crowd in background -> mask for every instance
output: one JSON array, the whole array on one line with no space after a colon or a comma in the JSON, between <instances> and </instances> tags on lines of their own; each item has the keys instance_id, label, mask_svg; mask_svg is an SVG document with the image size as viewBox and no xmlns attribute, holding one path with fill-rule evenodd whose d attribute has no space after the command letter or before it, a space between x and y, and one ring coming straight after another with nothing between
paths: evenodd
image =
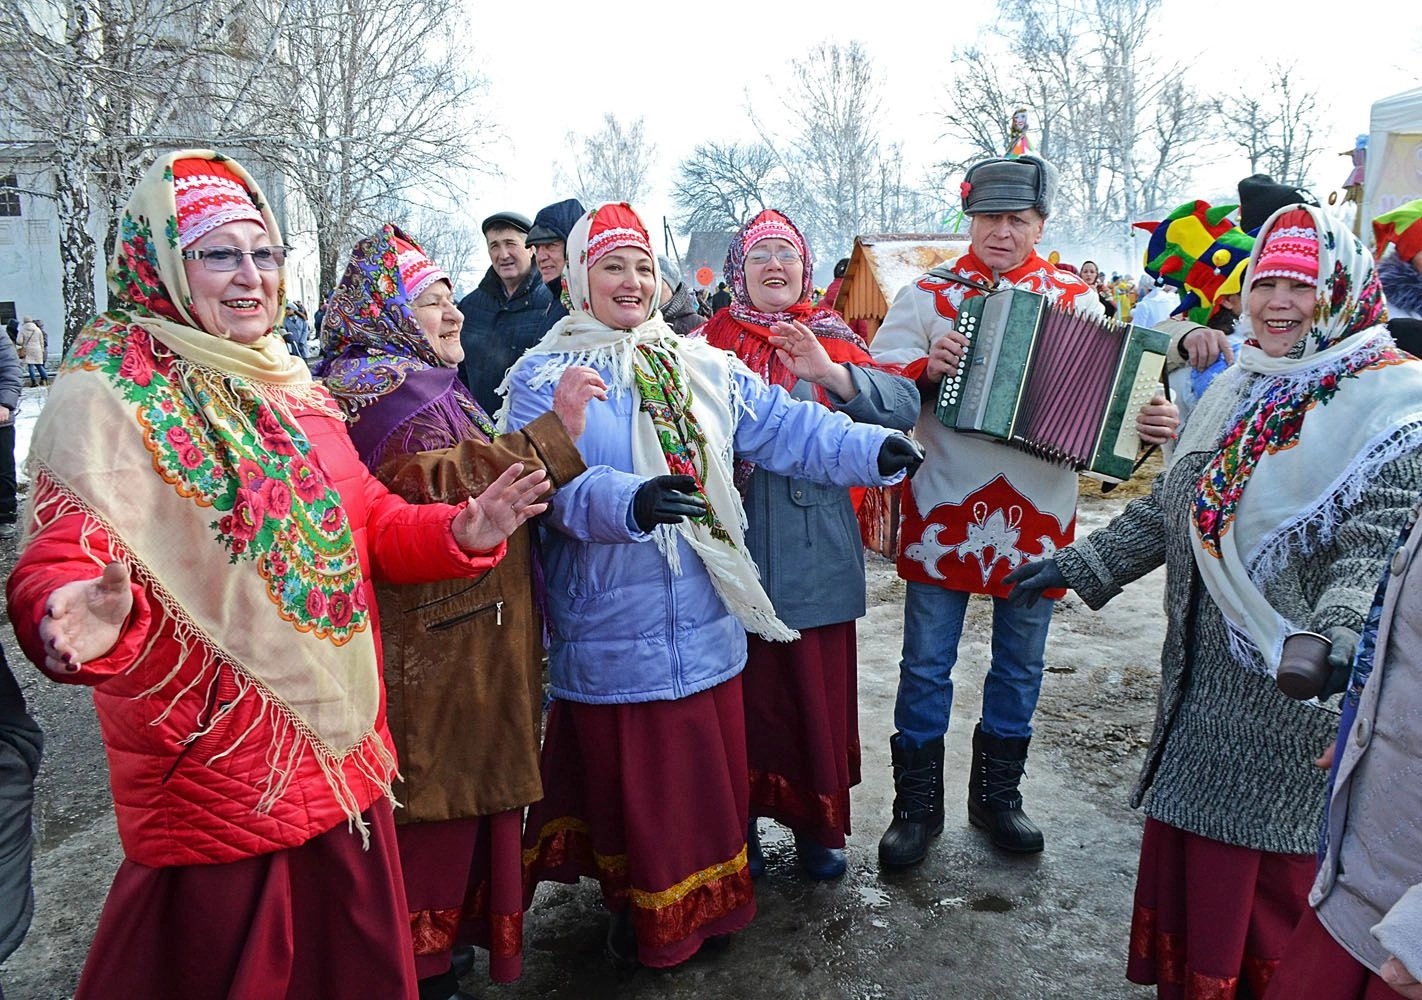
<instances>
[{"instance_id":1,"label":"crowd in background","mask_svg":"<svg viewBox=\"0 0 1422 1000\"><path fill-rule=\"evenodd\" d=\"M1121 928L1127 976L1167 997L1422 997L1422 772L1414 570L1422 481L1422 364L1407 351L1422 304L1422 201L1377 220L1381 262L1306 193L1257 176L1243 180L1238 223L1191 201L1156 224L1140 281L1039 255L1059 184L1054 166L1031 154L974 163L960 188L970 238L962 254L900 288L877 329L835 311L849 260L821 294L805 233L781 211L759 210L733 234L717 288L691 287L630 205L562 202L482 219L490 267L467 296L413 234L390 222L354 246L342 279L314 313L283 298L287 248L261 189L236 160L190 149L149 165L125 209L109 274L113 308L94 318L64 358L34 432L20 553L6 596L23 653L51 679L94 689L124 852L75 996L365 996L458 999L479 947L496 982L521 975L525 919L541 881L596 880L607 911L606 951L618 964L668 967L720 947L754 921L764 822L790 828L799 878L839 879L860 765L856 621L867 612L859 516L868 490L899 491L898 575L905 581L902 659L890 732L895 801L877 853L885 871L920 865L945 825L944 751L969 598L991 600L991 648L962 805L995 848L1026 857L1045 851L1053 826L1030 818L1022 789L1055 603L1070 589L1094 609L1158 566L1166 569L1159 708L1133 804L1146 812L1130 928ZM1152 489L1102 529L1077 537L1075 469L943 422L934 408L943 379L971 362L964 302L1011 288L1045 296L1059 312L1148 326L1168 335L1166 387L1126 417L1142 443L1172 450ZM0 916L0 957L16 947L29 920L29 807L42 739L0 662ZM43 329L26 317L0 352L0 461L27 365L30 385L50 384ZM1310 641L1319 679L1302 693L1282 681ZM13 471L0 464L0 535L17 520Z\"/></svg>"}]
</instances>

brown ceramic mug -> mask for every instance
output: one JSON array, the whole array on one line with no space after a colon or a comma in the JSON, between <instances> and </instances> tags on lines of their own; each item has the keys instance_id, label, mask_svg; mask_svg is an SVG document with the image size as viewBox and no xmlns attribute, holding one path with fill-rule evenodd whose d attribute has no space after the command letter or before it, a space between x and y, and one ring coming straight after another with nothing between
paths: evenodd
<instances>
[{"instance_id":1,"label":"brown ceramic mug","mask_svg":"<svg viewBox=\"0 0 1422 1000\"><path fill-rule=\"evenodd\" d=\"M1298 700L1307 700L1318 696L1332 673L1328 660L1332 645L1328 637L1309 631L1293 632L1285 638L1276 675L1276 686L1289 697Z\"/></svg>"}]
</instances>

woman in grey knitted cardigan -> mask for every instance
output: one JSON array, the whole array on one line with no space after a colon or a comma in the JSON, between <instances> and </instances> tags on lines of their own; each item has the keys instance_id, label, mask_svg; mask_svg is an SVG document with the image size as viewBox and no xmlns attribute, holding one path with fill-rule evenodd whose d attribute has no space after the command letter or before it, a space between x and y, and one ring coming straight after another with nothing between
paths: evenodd
<instances>
[{"instance_id":1,"label":"woman in grey knitted cardigan","mask_svg":"<svg viewBox=\"0 0 1422 1000\"><path fill-rule=\"evenodd\" d=\"M1422 485L1422 364L1395 349L1382 324L1387 314L1371 258L1355 237L1317 210L1293 206L1266 222L1245 276L1246 308L1254 331L1235 367L1214 381L1192 415L1169 469L1159 475L1149 496L1132 502L1113 522L1047 560L1016 570L1013 599L1027 601L1047 587L1069 585L1094 610L1106 604L1123 586L1165 563L1167 624L1155 729L1132 803L1147 812L1126 973L1132 981L1158 984L1162 997L1262 996L1287 936L1305 909L1327 775L1312 763L1336 732L1337 713L1315 702L1292 701L1277 690L1273 679L1284 634L1299 629L1325 634L1342 657L1350 654L1371 602L1378 575Z\"/></svg>"}]
</instances>

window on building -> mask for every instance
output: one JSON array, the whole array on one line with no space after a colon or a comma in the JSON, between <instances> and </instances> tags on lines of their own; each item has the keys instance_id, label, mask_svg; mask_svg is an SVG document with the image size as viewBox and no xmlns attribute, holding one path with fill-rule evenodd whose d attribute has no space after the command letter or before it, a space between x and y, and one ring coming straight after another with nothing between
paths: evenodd
<instances>
[{"instance_id":1,"label":"window on building","mask_svg":"<svg viewBox=\"0 0 1422 1000\"><path fill-rule=\"evenodd\" d=\"M15 301L0 301L0 329L10 322L18 319L17 307Z\"/></svg>"},{"instance_id":2,"label":"window on building","mask_svg":"<svg viewBox=\"0 0 1422 1000\"><path fill-rule=\"evenodd\" d=\"M11 174L0 177L0 217L18 217L22 216L19 191L15 189L18 183L17 175Z\"/></svg>"}]
</instances>

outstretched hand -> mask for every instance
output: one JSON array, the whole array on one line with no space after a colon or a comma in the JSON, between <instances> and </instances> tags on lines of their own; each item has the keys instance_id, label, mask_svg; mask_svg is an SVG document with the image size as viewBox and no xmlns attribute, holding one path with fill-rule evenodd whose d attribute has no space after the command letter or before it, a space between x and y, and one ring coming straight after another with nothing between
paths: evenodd
<instances>
[{"instance_id":1,"label":"outstretched hand","mask_svg":"<svg viewBox=\"0 0 1422 1000\"><path fill-rule=\"evenodd\" d=\"M1054 559L1049 558L1026 563L1010 572L1003 579L1003 583L1013 585L1007 599L1013 607L1032 607L1046 590L1067 588L1067 583Z\"/></svg>"},{"instance_id":2,"label":"outstretched hand","mask_svg":"<svg viewBox=\"0 0 1422 1000\"><path fill-rule=\"evenodd\" d=\"M456 543L466 551L484 552L494 548L530 518L542 513L548 504L537 500L551 488L545 470L537 469L520 479L524 467L522 463L513 463L477 497L472 497L451 523L451 529Z\"/></svg>"},{"instance_id":3,"label":"outstretched hand","mask_svg":"<svg viewBox=\"0 0 1422 1000\"><path fill-rule=\"evenodd\" d=\"M846 401L858 395L852 379L844 365L833 362L822 343L807 325L797 320L772 324L769 342L777 348L777 357L795 377L821 386Z\"/></svg>"},{"instance_id":4,"label":"outstretched hand","mask_svg":"<svg viewBox=\"0 0 1422 1000\"><path fill-rule=\"evenodd\" d=\"M889 478L901 471L906 471L906 478L912 478L924 460L925 454L923 448L916 441L902 434L893 434L884 439L877 457L877 469L882 477Z\"/></svg>"},{"instance_id":5,"label":"outstretched hand","mask_svg":"<svg viewBox=\"0 0 1422 1000\"><path fill-rule=\"evenodd\" d=\"M118 641L123 623L129 615L133 601L128 568L120 562L109 562L99 576L62 585L51 592L45 606L45 616L40 623L39 632L45 654L44 668L54 674L73 674L86 662L104 656Z\"/></svg>"},{"instance_id":6,"label":"outstretched hand","mask_svg":"<svg viewBox=\"0 0 1422 1000\"><path fill-rule=\"evenodd\" d=\"M586 405L592 399L607 400L607 388L604 381L595 369L585 366L571 366L564 371L554 391L553 410L563 424L569 438L575 441L581 436L586 424Z\"/></svg>"}]
</instances>

